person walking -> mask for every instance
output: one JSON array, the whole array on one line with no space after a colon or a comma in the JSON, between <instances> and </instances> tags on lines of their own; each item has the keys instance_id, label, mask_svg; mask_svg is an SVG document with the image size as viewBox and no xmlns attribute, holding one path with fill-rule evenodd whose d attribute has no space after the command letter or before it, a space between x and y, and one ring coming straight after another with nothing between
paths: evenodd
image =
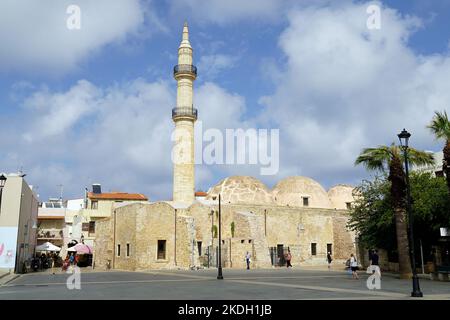
<instances>
[{"instance_id":1,"label":"person walking","mask_svg":"<svg viewBox=\"0 0 450 320\"><path fill-rule=\"evenodd\" d=\"M331 269L331 264L332 260L333 260L330 252L327 253L328 271L329 270Z\"/></svg>"},{"instance_id":2,"label":"person walking","mask_svg":"<svg viewBox=\"0 0 450 320\"><path fill-rule=\"evenodd\" d=\"M250 253L247 251L245 258L247 266L247 270L249 270L250 269L251 257Z\"/></svg>"},{"instance_id":3,"label":"person walking","mask_svg":"<svg viewBox=\"0 0 450 320\"><path fill-rule=\"evenodd\" d=\"M374 271L375 274L376 272L381 279L381 271L379 265L379 260L378 251L376 250L374 250L372 255L371 266L377 266L376 271Z\"/></svg>"},{"instance_id":4,"label":"person walking","mask_svg":"<svg viewBox=\"0 0 450 320\"><path fill-rule=\"evenodd\" d=\"M379 265L379 260L378 251L376 250L375 249L372 255L371 264L372 265L380 266Z\"/></svg>"},{"instance_id":5,"label":"person walking","mask_svg":"<svg viewBox=\"0 0 450 320\"><path fill-rule=\"evenodd\" d=\"M352 279L359 279L359 277L357 273L358 267L358 265L356 257L352 254L351 253L350 262L350 266L352 273Z\"/></svg>"},{"instance_id":6,"label":"person walking","mask_svg":"<svg viewBox=\"0 0 450 320\"><path fill-rule=\"evenodd\" d=\"M287 268L291 267L292 268L291 262L292 256L290 251L288 248L288 251L286 255L286 264Z\"/></svg>"}]
</instances>

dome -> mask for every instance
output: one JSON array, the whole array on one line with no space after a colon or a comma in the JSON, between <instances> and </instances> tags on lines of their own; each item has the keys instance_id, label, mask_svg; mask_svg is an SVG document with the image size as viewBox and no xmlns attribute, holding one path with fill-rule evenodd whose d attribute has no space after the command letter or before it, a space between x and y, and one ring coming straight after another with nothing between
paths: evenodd
<instances>
[{"instance_id":1,"label":"dome","mask_svg":"<svg viewBox=\"0 0 450 320\"><path fill-rule=\"evenodd\" d=\"M220 193L221 195L221 200L223 203L242 204L273 204L272 197L269 189L262 182L255 178L248 176L233 176L224 179L209 190L206 199L211 201L213 197Z\"/></svg>"},{"instance_id":2,"label":"dome","mask_svg":"<svg viewBox=\"0 0 450 320\"><path fill-rule=\"evenodd\" d=\"M272 192L273 198L276 204L286 206L304 207L323 208L332 208L328 195L324 188L316 181L310 178L299 176L284 178L276 184Z\"/></svg>"},{"instance_id":3,"label":"dome","mask_svg":"<svg viewBox=\"0 0 450 320\"><path fill-rule=\"evenodd\" d=\"M346 204L354 202L353 192L354 188L352 187L353 186L340 184L333 187L329 189L328 194L330 200L333 208L338 209L348 209L348 205Z\"/></svg>"}]
</instances>

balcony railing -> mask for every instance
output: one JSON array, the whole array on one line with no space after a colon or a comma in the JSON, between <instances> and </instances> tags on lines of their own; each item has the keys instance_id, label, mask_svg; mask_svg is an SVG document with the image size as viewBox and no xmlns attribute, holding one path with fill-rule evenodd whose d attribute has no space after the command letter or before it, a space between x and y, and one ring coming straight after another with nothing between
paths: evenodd
<instances>
[{"instance_id":1,"label":"balcony railing","mask_svg":"<svg viewBox=\"0 0 450 320\"><path fill-rule=\"evenodd\" d=\"M187 64L179 64L181 65L176 65L174 68L174 77L177 77L178 75L185 74L192 75L190 76L196 77L197 75L197 70L196 66Z\"/></svg>"},{"instance_id":2,"label":"balcony railing","mask_svg":"<svg viewBox=\"0 0 450 320\"><path fill-rule=\"evenodd\" d=\"M198 112L197 109L188 107L181 107L179 108L173 108L172 111L172 119L178 118L181 117L194 118L192 119L196 120L198 116Z\"/></svg>"}]
</instances>

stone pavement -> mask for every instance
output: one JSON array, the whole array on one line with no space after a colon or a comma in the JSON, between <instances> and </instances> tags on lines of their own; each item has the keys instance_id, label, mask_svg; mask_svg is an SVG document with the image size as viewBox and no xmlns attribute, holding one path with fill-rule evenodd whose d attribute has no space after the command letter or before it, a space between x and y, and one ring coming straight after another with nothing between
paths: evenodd
<instances>
[{"instance_id":1,"label":"stone pavement","mask_svg":"<svg viewBox=\"0 0 450 320\"><path fill-rule=\"evenodd\" d=\"M0 287L0 299L111 299L192 300L235 300L262 299L266 300L329 299L362 299L366 300L379 299L399 300L410 299L411 281L398 279L395 275L382 274L381 290L368 290L366 284L367 274L360 272L361 280L354 280L344 271L302 267L293 269L280 268L263 270L223 270L224 280L216 280L217 270L213 269L190 271L163 271L159 270L142 272L109 271L81 270L81 289L68 290L66 282L70 274L58 273L31 273L23 275L19 278ZM421 279L420 283L425 299L441 299L450 300L450 283Z\"/></svg>"}]
</instances>

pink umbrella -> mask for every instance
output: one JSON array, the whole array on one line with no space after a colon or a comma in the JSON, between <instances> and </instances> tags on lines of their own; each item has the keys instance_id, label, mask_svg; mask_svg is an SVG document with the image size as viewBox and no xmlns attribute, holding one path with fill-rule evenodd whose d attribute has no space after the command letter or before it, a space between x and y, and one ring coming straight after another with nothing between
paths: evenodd
<instances>
[{"instance_id":1,"label":"pink umbrella","mask_svg":"<svg viewBox=\"0 0 450 320\"><path fill-rule=\"evenodd\" d=\"M89 246L85 244L79 243L69 249L74 249L77 253L78 254L92 254L92 248Z\"/></svg>"}]
</instances>

